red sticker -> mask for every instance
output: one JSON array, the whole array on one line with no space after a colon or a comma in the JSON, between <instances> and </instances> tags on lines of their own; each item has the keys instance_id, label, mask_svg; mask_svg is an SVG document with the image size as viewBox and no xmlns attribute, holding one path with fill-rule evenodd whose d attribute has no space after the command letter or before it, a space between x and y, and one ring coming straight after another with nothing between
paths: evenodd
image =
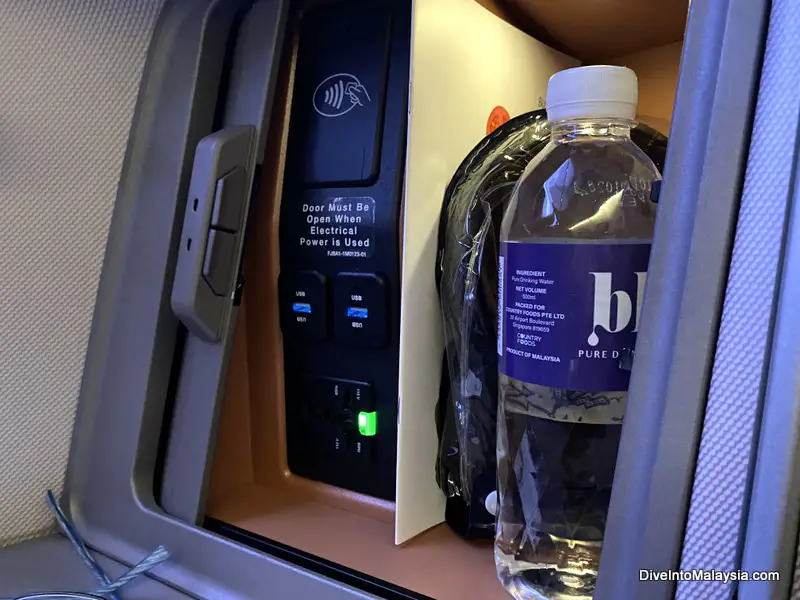
<instances>
[{"instance_id":1,"label":"red sticker","mask_svg":"<svg viewBox=\"0 0 800 600\"><path fill-rule=\"evenodd\" d=\"M488 119L486 127L486 135L489 135L499 127L510 120L510 116L507 110L502 106L496 106L491 112Z\"/></svg>"}]
</instances>

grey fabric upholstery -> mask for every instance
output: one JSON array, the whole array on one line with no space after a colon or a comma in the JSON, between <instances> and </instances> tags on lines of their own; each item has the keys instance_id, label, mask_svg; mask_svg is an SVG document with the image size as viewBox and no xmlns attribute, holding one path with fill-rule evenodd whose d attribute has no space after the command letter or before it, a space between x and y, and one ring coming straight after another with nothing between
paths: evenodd
<instances>
[{"instance_id":1,"label":"grey fabric upholstery","mask_svg":"<svg viewBox=\"0 0 800 600\"><path fill-rule=\"evenodd\" d=\"M46 489L61 491L97 288L115 196L147 50L163 0L0 0L0 252L0 458L0 547L49 532L53 523L43 499Z\"/></svg>"}]
</instances>

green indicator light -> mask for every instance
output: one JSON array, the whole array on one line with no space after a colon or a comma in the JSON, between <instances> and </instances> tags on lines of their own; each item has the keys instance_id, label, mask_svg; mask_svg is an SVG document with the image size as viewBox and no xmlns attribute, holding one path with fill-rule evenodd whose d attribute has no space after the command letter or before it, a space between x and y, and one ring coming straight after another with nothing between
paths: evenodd
<instances>
[{"instance_id":1,"label":"green indicator light","mask_svg":"<svg viewBox=\"0 0 800 600\"><path fill-rule=\"evenodd\" d=\"M376 428L377 416L375 412L362 412L358 414L358 427L359 431L362 436L371 437L376 435Z\"/></svg>"}]
</instances>

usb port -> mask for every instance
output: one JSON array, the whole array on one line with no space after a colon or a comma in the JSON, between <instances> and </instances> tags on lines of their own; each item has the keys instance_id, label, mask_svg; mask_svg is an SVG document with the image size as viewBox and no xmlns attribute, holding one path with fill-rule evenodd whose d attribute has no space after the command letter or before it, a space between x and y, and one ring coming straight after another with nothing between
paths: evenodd
<instances>
[{"instance_id":1,"label":"usb port","mask_svg":"<svg viewBox=\"0 0 800 600\"><path fill-rule=\"evenodd\" d=\"M293 312L298 313L304 313L309 314L312 312L312 308L310 304L306 303L293 303L292 308Z\"/></svg>"},{"instance_id":2,"label":"usb port","mask_svg":"<svg viewBox=\"0 0 800 600\"><path fill-rule=\"evenodd\" d=\"M364 319L368 318L368 309L359 307L348 307L347 314L348 318L353 318Z\"/></svg>"}]
</instances>

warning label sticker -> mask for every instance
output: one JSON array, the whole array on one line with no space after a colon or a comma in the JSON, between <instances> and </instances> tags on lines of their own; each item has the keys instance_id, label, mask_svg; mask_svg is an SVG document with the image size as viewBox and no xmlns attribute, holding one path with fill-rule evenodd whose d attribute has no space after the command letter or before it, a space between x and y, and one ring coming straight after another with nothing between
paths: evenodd
<instances>
[{"instance_id":1,"label":"warning label sticker","mask_svg":"<svg viewBox=\"0 0 800 600\"><path fill-rule=\"evenodd\" d=\"M303 203L302 214L306 225L299 239L299 245L304 249L316 250L330 257L366 258L371 256L374 250L375 199L369 197L334 197L318 203Z\"/></svg>"}]
</instances>

